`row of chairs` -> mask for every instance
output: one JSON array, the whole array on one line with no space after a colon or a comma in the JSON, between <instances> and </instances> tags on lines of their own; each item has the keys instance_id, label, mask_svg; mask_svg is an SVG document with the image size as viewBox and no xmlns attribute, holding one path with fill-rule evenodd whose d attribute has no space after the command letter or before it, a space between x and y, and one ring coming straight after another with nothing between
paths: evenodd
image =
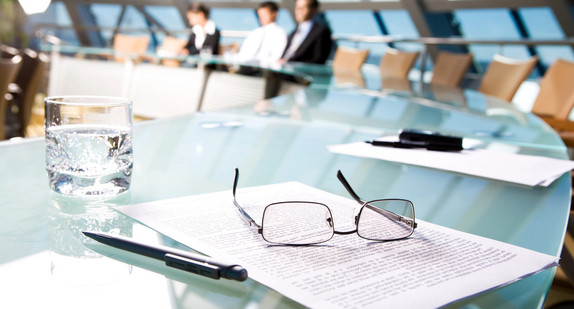
<instances>
[{"instance_id":1,"label":"row of chairs","mask_svg":"<svg viewBox=\"0 0 574 309\"><path fill-rule=\"evenodd\" d=\"M574 63L558 58L549 68L540 82L540 89L532 108L532 112L540 117L558 132L567 146L574 147L574 122L570 121L569 117L574 107L574 87L570 84L574 77ZM538 61L538 57L534 57L524 60L517 60L499 55L495 55L483 76L478 90L483 93L510 102L523 82L528 78ZM441 51L436 59L430 84L452 87L459 86L473 60L473 55L469 53L459 54ZM380 73L382 77L390 77L406 79L419 55L419 52L406 52L391 48L388 48L380 63ZM345 47L338 47L332 65L334 69L359 70L368 57L368 50L362 50Z\"/></svg>"},{"instance_id":2,"label":"row of chairs","mask_svg":"<svg viewBox=\"0 0 574 309\"><path fill-rule=\"evenodd\" d=\"M21 136L26 136L26 129L31 120L33 108L36 96L39 90L45 74L48 68L48 57L44 54L36 52L30 49L19 50L2 44L0 47L0 140L12 137Z\"/></svg>"},{"instance_id":3,"label":"row of chairs","mask_svg":"<svg viewBox=\"0 0 574 309\"><path fill-rule=\"evenodd\" d=\"M431 83L444 86L456 87L460 84L473 59L472 54L458 54L447 52L441 52L436 61ZM411 52L402 51L392 48L387 48L379 66L381 77L400 78L406 79L420 54L417 51ZM355 70L359 70L368 57L370 51L339 46L336 51L331 65L336 69Z\"/></svg>"},{"instance_id":4,"label":"row of chairs","mask_svg":"<svg viewBox=\"0 0 574 309\"><path fill-rule=\"evenodd\" d=\"M528 76L538 61L536 57L523 61L495 55L481 82L479 91L506 101L510 101L518 89L520 85ZM473 60L473 55L469 53L454 53L441 51L436 59L432 77L430 83L443 86L454 87L459 86ZM402 51L388 47L379 65L381 77L407 78L419 55L418 51L410 52ZM332 63L332 67L353 70L359 70L369 55L369 51L343 47L338 47Z\"/></svg>"}]
</instances>

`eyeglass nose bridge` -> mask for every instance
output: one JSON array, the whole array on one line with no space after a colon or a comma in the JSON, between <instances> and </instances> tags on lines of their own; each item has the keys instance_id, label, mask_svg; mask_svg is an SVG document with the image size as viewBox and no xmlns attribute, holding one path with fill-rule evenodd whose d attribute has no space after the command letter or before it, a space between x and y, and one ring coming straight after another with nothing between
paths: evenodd
<instances>
[{"instance_id":1,"label":"eyeglass nose bridge","mask_svg":"<svg viewBox=\"0 0 574 309\"><path fill-rule=\"evenodd\" d=\"M354 230L348 231L336 231L334 227L333 220L333 218L329 216L327 219L328 224L333 230L333 234L342 235L347 235L355 233L357 233L358 229L356 227ZM355 217L355 222L357 222L358 222L358 216ZM358 225L355 223L355 227L356 226Z\"/></svg>"},{"instance_id":2,"label":"eyeglass nose bridge","mask_svg":"<svg viewBox=\"0 0 574 309\"><path fill-rule=\"evenodd\" d=\"M349 231L338 231L334 230L333 233L339 235L347 235L357 233L358 230L356 229Z\"/></svg>"},{"instance_id":3,"label":"eyeglass nose bridge","mask_svg":"<svg viewBox=\"0 0 574 309\"><path fill-rule=\"evenodd\" d=\"M359 217L357 214L355 217L355 229L350 231L339 231L333 230L333 233L339 235L348 235L353 234L358 232L357 226L358 224Z\"/></svg>"}]
</instances>

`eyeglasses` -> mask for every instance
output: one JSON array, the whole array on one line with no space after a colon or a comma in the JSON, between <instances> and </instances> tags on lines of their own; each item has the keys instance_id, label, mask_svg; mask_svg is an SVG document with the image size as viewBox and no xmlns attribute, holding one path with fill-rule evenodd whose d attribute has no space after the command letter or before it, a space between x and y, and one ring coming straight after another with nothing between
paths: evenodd
<instances>
[{"instance_id":1,"label":"eyeglasses","mask_svg":"<svg viewBox=\"0 0 574 309\"><path fill-rule=\"evenodd\" d=\"M329 207L321 203L305 201L292 201L278 202L267 205L264 210L261 225L257 224L238 203L236 199L236 192L239 175L239 171L236 167L233 188L233 201L244 220L262 236L264 240L270 243L284 245L310 245L329 241L335 234L346 235L356 233L362 238L375 241L390 241L402 239L409 237L417 226L414 214L414 207L411 201L403 199L381 199L365 202L356 194L339 170L336 176L356 202L362 205L358 213L355 217L355 229L351 231L335 231L332 213Z\"/></svg>"}]
</instances>

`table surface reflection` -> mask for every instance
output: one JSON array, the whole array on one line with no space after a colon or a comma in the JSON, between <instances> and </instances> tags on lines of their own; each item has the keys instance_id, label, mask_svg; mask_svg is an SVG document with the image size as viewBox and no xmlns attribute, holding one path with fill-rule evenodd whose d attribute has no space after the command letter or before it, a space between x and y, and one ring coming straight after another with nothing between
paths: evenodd
<instances>
[{"instance_id":1,"label":"table surface reflection","mask_svg":"<svg viewBox=\"0 0 574 309\"><path fill-rule=\"evenodd\" d=\"M333 75L328 83L314 82L310 87L292 94L258 102L252 106L139 123L134 128L134 168L132 186L128 193L109 199L84 199L64 197L50 192L44 165L44 139L32 139L0 143L0 165L3 176L0 182L3 214L0 218L0 274L2 278L0 307L160 307L185 308L189 307L240 308L255 306L279 308L298 308L299 304L250 279L244 282L216 281L168 269L160 262L112 250L103 257L86 248L80 229L112 230L146 241L179 247L183 246L110 209L114 205L145 202L231 189L235 166L242 170L242 186L246 187L291 181L298 181L329 192L346 196L336 177L336 171L340 169L358 192L364 192L365 198L403 198L412 200L416 208L417 218L466 232L502 241L556 256L561 250L570 204L570 178L565 174L547 188L530 188L507 183L396 163L334 154L327 150L328 145L366 140L406 128L427 129L479 139L496 149L566 159L566 150L557 135L536 116L522 113L509 105L472 91L437 91L428 85L411 85L411 89L395 89L371 90L360 87L332 86ZM550 269L507 286L449 305L456 308L468 305L489 308L540 307L551 283L555 269Z\"/></svg>"}]
</instances>

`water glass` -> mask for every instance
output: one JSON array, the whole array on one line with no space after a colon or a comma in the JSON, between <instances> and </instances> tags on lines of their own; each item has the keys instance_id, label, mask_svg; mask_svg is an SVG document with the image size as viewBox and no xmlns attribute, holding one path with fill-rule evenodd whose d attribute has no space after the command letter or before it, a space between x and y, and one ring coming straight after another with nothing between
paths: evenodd
<instances>
[{"instance_id":1,"label":"water glass","mask_svg":"<svg viewBox=\"0 0 574 309\"><path fill-rule=\"evenodd\" d=\"M200 58L204 59L208 59L212 57L213 55L213 51L212 49L208 47L205 47L200 50Z\"/></svg>"},{"instance_id":2,"label":"water glass","mask_svg":"<svg viewBox=\"0 0 574 309\"><path fill-rule=\"evenodd\" d=\"M53 191L66 195L79 196L93 195L106 196L118 194L129 189L133 164L132 153L132 100L125 98L94 96L60 96L45 98L46 164L50 186Z\"/></svg>"}]
</instances>

